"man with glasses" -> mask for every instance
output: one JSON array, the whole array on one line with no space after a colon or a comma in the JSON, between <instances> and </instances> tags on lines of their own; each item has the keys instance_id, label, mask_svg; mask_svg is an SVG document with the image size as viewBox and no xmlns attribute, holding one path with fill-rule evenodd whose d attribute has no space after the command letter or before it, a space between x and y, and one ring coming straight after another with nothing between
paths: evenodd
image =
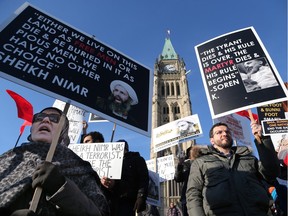
<instances>
[{"instance_id":1,"label":"man with glasses","mask_svg":"<svg viewBox=\"0 0 288 216\"><path fill-rule=\"evenodd\" d=\"M206 216L252 216L250 215L264 216L268 216L270 198L263 183L264 181L271 182L278 176L280 166L270 136L263 136L261 133L261 126L254 121L250 123L254 136L260 137L261 144L255 139L255 144L257 148L259 156L259 160L254 156L252 151L247 146L233 146L233 141L231 132L226 124L220 122L212 126L209 133L211 145L206 149L202 149L202 156L195 159L191 166L186 195L188 211L189 215Z\"/></svg>"},{"instance_id":2,"label":"man with glasses","mask_svg":"<svg viewBox=\"0 0 288 216\"><path fill-rule=\"evenodd\" d=\"M104 216L109 215L109 209L108 204L104 196L99 187L100 182L99 177L88 162L83 160L67 147L69 143L68 131L69 125L68 119L66 117L63 128L59 128L59 121L63 111L53 107L49 107L34 115L31 129L31 133L28 137L29 142L15 148L0 156L0 216L28 216L41 215L46 216L67 215L77 215L82 216L87 215ZM57 146L51 162L44 161L48 152L53 138L60 129L61 131ZM36 212L29 209L34 191L38 187L42 187L42 195L39 201Z\"/></svg>"}]
</instances>

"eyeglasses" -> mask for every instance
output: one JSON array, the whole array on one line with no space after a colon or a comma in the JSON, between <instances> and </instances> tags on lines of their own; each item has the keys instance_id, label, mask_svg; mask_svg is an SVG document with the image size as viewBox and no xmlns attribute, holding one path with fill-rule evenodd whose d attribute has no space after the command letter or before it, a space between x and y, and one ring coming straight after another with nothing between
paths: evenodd
<instances>
[{"instance_id":1,"label":"eyeglasses","mask_svg":"<svg viewBox=\"0 0 288 216\"><path fill-rule=\"evenodd\" d=\"M36 122L43 121L44 118L48 117L50 121L54 123L58 123L60 119L60 115L56 114L51 114L41 113L38 113L34 114L33 118L32 123Z\"/></svg>"},{"instance_id":2,"label":"eyeglasses","mask_svg":"<svg viewBox=\"0 0 288 216\"><path fill-rule=\"evenodd\" d=\"M229 130L217 130L219 131L215 131L213 135L216 135L214 134L218 135L222 135L223 131L224 132L228 135L231 135L231 131Z\"/></svg>"}]
</instances>

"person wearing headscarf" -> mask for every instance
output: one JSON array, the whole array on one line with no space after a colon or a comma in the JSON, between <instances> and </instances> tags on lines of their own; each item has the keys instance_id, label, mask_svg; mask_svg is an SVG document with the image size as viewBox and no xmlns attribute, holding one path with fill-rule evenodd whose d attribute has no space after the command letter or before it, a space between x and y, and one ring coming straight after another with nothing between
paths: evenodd
<instances>
[{"instance_id":1,"label":"person wearing headscarf","mask_svg":"<svg viewBox=\"0 0 288 216\"><path fill-rule=\"evenodd\" d=\"M59 123L60 119L63 114L61 110L53 107L48 107L37 113L33 117L31 133L28 137L29 142L13 149L5 153L0 156L0 216L32 216L36 215L47 216L67 215L92 216L106 216L110 214L108 204L98 185L99 183L99 177L88 162L83 160L67 147L69 144L68 129L70 124L66 116L63 128L59 128ZM46 157L51 145L53 137L57 135L59 129L61 131L58 142L53 157L52 162L45 161ZM42 187L42 196L41 196L35 212L29 209L34 192L37 187Z\"/></svg>"}]
</instances>

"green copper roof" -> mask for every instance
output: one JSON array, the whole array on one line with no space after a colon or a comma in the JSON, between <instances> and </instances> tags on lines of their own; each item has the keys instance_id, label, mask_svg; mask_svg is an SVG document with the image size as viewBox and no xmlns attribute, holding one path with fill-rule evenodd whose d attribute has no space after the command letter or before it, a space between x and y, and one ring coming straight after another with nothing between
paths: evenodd
<instances>
[{"instance_id":1,"label":"green copper roof","mask_svg":"<svg viewBox=\"0 0 288 216\"><path fill-rule=\"evenodd\" d=\"M166 60L174 59L178 59L178 57L176 53L170 40L170 38L166 38L165 41L165 42L162 53L161 55L162 59L168 59Z\"/></svg>"}]
</instances>

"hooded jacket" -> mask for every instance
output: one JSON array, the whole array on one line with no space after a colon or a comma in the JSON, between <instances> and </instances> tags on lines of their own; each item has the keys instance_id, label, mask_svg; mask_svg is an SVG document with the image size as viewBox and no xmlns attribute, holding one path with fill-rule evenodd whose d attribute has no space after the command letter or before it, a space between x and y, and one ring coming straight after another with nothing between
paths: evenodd
<instances>
[{"instance_id":1,"label":"hooded jacket","mask_svg":"<svg viewBox=\"0 0 288 216\"><path fill-rule=\"evenodd\" d=\"M271 181L277 177L279 173L279 165L275 151L270 137L264 137L261 144L255 142L259 155L260 161L254 156L249 148L244 146L232 147L232 155L227 157L219 152L212 146L208 146L208 150L202 150L203 155L192 162L186 194L188 211L189 215L206 216L267 216L270 198L265 187L262 183L262 180Z\"/></svg>"}]
</instances>

